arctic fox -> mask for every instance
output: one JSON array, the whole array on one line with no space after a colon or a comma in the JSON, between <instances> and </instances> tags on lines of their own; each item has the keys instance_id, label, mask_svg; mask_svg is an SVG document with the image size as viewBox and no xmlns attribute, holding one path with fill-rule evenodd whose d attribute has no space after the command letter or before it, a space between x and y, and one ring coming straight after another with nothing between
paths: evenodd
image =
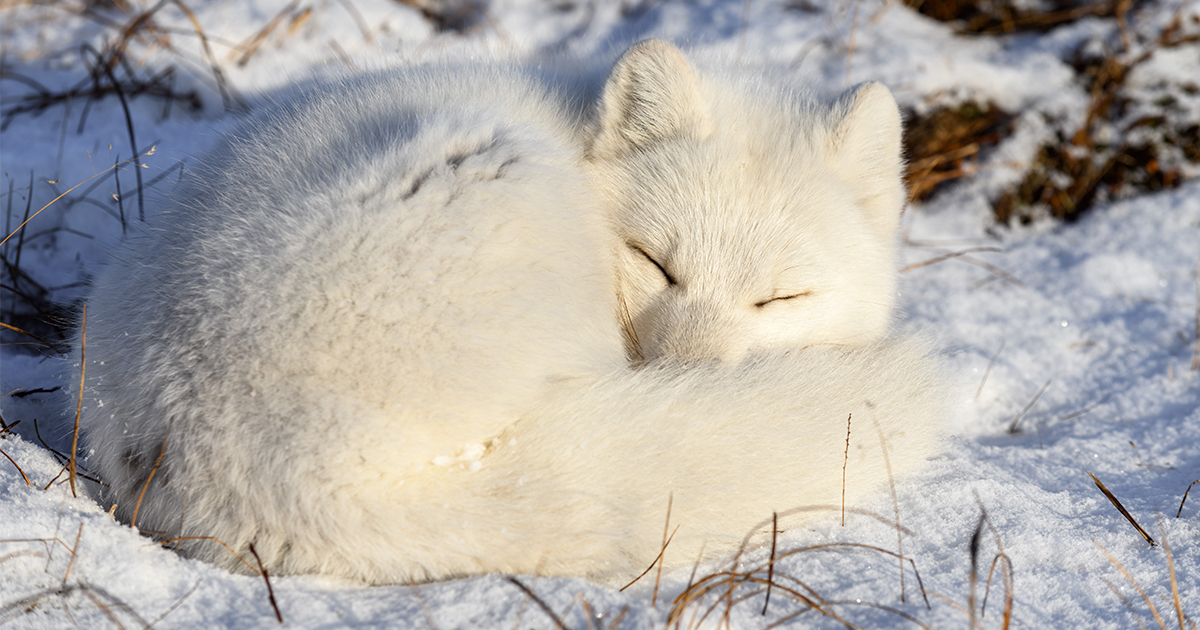
<instances>
[{"instance_id":1,"label":"arctic fox","mask_svg":"<svg viewBox=\"0 0 1200 630\"><path fill-rule=\"evenodd\" d=\"M669 44L636 45L616 63L590 115L558 78L518 65L436 65L364 75L317 87L232 132L190 175L149 229L124 243L95 281L77 345L86 355L83 417L89 460L119 518L162 539L178 538L182 552L239 571L244 565L213 538L244 555L250 546L273 573L323 573L379 583L431 580L489 572L628 578L658 555L665 515L680 528L666 555L667 565L691 564L699 550L725 551L774 512L839 503L848 415L863 419L849 448L845 499L853 506L886 479L885 439L894 473L911 469L933 450L938 429L940 390L935 366L915 343L883 339L894 284L890 241L902 204L898 113L886 89L868 83L823 106L751 77L697 71Z\"/></svg>"}]
</instances>

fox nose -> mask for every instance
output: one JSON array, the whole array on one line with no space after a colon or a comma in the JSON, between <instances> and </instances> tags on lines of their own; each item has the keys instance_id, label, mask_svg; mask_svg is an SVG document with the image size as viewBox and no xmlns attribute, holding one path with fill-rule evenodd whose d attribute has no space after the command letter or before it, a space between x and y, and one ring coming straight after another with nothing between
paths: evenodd
<instances>
[{"instance_id":1,"label":"fox nose","mask_svg":"<svg viewBox=\"0 0 1200 630\"><path fill-rule=\"evenodd\" d=\"M695 365L717 361L733 363L739 361L747 352L742 326L736 318L716 305L701 301L689 301L681 303L668 305L657 313L649 324L650 334L641 343L643 356L647 362L660 361Z\"/></svg>"}]
</instances>

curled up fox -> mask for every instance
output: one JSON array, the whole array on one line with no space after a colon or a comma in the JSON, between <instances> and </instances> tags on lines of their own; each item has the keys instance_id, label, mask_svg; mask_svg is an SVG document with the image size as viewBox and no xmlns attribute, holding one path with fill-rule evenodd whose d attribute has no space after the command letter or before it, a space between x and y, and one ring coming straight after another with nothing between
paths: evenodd
<instances>
[{"instance_id":1,"label":"curled up fox","mask_svg":"<svg viewBox=\"0 0 1200 630\"><path fill-rule=\"evenodd\" d=\"M784 525L833 514L807 508L840 504L848 415L860 421L846 467L845 498L850 507L877 493L890 474L911 470L936 448L942 396L935 364L915 342L887 336L895 290L894 237L904 200L898 107L884 86L865 83L825 103L743 69L692 62L669 44L650 40L620 56L590 105L560 76L520 64L434 64L350 77L311 88L229 133L194 169L146 229L125 241L95 280L87 308L82 422L90 467L109 485L99 493L120 519L166 538L212 536L240 553L252 545L272 573L321 573L378 583L421 581L492 572L628 579L658 555L667 507L677 532L665 556L668 567L730 549L775 511ZM182 540L182 552L239 571L240 561L219 543Z\"/></svg>"}]
</instances>

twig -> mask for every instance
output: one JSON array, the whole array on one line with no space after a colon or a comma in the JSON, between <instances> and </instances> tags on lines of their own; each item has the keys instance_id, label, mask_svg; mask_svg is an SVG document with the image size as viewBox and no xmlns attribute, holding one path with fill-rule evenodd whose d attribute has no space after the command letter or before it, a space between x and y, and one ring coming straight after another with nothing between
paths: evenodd
<instances>
[{"instance_id":1,"label":"twig","mask_svg":"<svg viewBox=\"0 0 1200 630\"><path fill-rule=\"evenodd\" d=\"M1152 547L1156 546L1156 542L1148 534L1135 520L1121 503L1104 485L1098 478L1098 477L1085 469L1085 471L1093 480L1095 484L1118 510L1135 528L1138 532Z\"/></svg>"},{"instance_id":2,"label":"twig","mask_svg":"<svg viewBox=\"0 0 1200 630\"><path fill-rule=\"evenodd\" d=\"M1195 484L1200 483L1200 479L1199 479L1189 484L1182 498L1179 508L1177 512L1176 518L1179 518L1180 516L1190 490Z\"/></svg>"},{"instance_id":3,"label":"twig","mask_svg":"<svg viewBox=\"0 0 1200 630\"><path fill-rule=\"evenodd\" d=\"M255 559L258 565L259 572L265 581L268 592L269 601L275 613L276 618L281 625L283 624L283 619L279 608L277 604L269 578L268 572L256 551L253 543L249 543L248 548L250 552Z\"/></svg>"},{"instance_id":4,"label":"twig","mask_svg":"<svg viewBox=\"0 0 1200 630\"><path fill-rule=\"evenodd\" d=\"M772 539L771 550L768 565L768 577L763 609L761 615L765 616L768 608L771 592L771 587L774 582L774 571L777 534L779 533L777 521L777 512L773 512L772 523Z\"/></svg>"}]
</instances>

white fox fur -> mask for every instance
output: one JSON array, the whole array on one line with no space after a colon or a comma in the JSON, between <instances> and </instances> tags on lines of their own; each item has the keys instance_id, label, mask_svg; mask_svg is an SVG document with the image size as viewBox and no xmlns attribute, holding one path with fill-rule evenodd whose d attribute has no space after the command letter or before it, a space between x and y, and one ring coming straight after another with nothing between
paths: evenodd
<instances>
[{"instance_id":1,"label":"white fox fur","mask_svg":"<svg viewBox=\"0 0 1200 630\"><path fill-rule=\"evenodd\" d=\"M856 417L845 486L849 505L876 491L888 473L878 445L887 439L892 472L910 470L932 450L941 414L936 369L911 341L879 341L893 297L892 237L903 199L896 104L880 85L861 86L830 106L812 103L750 78L699 74L666 43L636 45L615 65L590 125L556 81L517 65L429 66L363 76L314 89L231 133L195 170L148 230L124 243L95 282L86 313L86 376L83 417L89 464L109 486L103 493L120 518L160 537L216 537L244 555L251 544L272 573L328 573L383 584L499 571L628 579L657 555L669 499L678 532L666 556L669 564L691 563L699 549L726 550L775 511L840 502L847 415ZM241 571L239 560L212 540L186 540L183 552Z\"/></svg>"}]
</instances>

